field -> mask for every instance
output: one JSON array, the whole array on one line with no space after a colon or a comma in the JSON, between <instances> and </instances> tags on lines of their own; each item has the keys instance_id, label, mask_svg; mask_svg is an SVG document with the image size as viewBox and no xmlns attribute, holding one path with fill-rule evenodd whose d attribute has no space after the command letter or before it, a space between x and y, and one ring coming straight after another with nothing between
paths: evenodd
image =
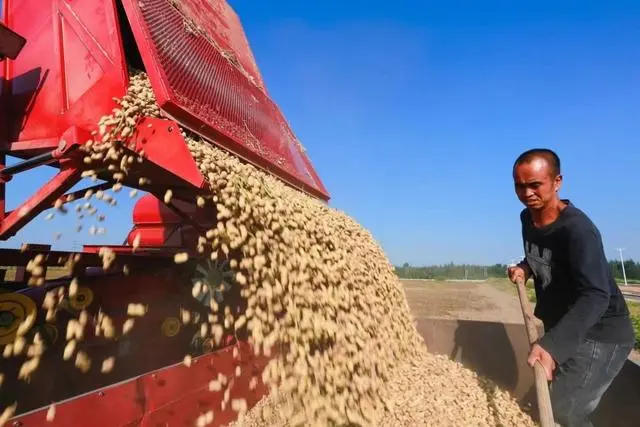
<instances>
[{"instance_id":1,"label":"field","mask_svg":"<svg viewBox=\"0 0 640 427\"><path fill-rule=\"evenodd\" d=\"M490 279L483 282L408 280L402 280L411 310L417 320L427 318L468 320L522 324L523 320L515 286L506 279ZM640 341L640 303L628 301L628 305L631 312L636 332L637 341ZM630 359L640 362L640 352L635 350ZM529 289L529 298L534 306L535 297L532 289Z\"/></svg>"},{"instance_id":2,"label":"field","mask_svg":"<svg viewBox=\"0 0 640 427\"><path fill-rule=\"evenodd\" d=\"M424 318L438 318L513 323L523 323L522 315L520 309L515 288L507 280L494 279L483 282L403 280L408 301L413 314L417 319Z\"/></svg>"},{"instance_id":3,"label":"field","mask_svg":"<svg viewBox=\"0 0 640 427\"><path fill-rule=\"evenodd\" d=\"M632 319L634 326L636 337L636 349L640 349L640 303L636 302L628 302L629 309L631 313ZM640 360L640 351L638 351L638 360Z\"/></svg>"}]
</instances>

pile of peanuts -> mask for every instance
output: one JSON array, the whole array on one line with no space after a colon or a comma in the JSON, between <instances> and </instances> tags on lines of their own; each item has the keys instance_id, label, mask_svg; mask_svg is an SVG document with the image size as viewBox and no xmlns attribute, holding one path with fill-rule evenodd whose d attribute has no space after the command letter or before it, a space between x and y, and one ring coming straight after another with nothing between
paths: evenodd
<instances>
[{"instance_id":1,"label":"pile of peanuts","mask_svg":"<svg viewBox=\"0 0 640 427\"><path fill-rule=\"evenodd\" d=\"M240 312L220 308L220 299L210 298L211 317L202 326L202 332L218 341L225 334L245 333L256 354L272 356L260 379L269 387L270 394L250 410L242 398L229 403L239 416L235 426L323 426L327 425L458 426L535 425L508 394L453 361L430 354L415 327L403 289L382 249L371 234L346 214L292 188L266 173L188 132L182 131L190 151L212 192L207 201L216 205L217 225L200 237L198 249L213 261L227 260L232 271L231 278L246 303L246 309ZM141 117L161 117L151 86L143 72L132 76L130 89L113 114L99 122L101 143L87 145L86 164L109 158L116 191L121 188L121 181L143 155L126 155L126 142ZM224 296L226 289L214 284L196 282L193 297L209 292ZM210 408L197 421L197 426L210 424L219 408ZM209 389L218 390L233 385L223 378L213 378ZM145 314L147 307L129 306L131 319ZM83 335L79 327L68 332L69 346ZM92 362L77 352L76 363L80 370ZM109 319L103 316L98 324L109 334ZM105 263L113 263L115 255L104 250ZM176 254L175 263L188 261L188 254ZM110 370L115 360L103 360L103 370ZM171 203L171 189L166 189L164 203ZM190 366L191 358L186 354L184 363ZM75 326L86 324L86 319L80 319ZM205 205L200 198L193 203Z\"/></svg>"},{"instance_id":2,"label":"pile of peanuts","mask_svg":"<svg viewBox=\"0 0 640 427\"><path fill-rule=\"evenodd\" d=\"M508 394L453 361L430 354L415 327L403 289L382 249L370 233L347 215L284 184L277 179L200 139L187 134L188 145L202 173L208 180L218 212L217 227L205 237L213 249L212 258L238 251L242 255L232 260L237 282L248 302L248 308L236 318L229 317L223 326L226 330L247 327L253 347L265 355L277 352L261 376L270 387L272 394L247 414L241 413L237 425L388 425L407 426L430 425L533 425L532 421Z\"/></svg>"},{"instance_id":3,"label":"pile of peanuts","mask_svg":"<svg viewBox=\"0 0 640 427\"><path fill-rule=\"evenodd\" d=\"M288 425L382 425L405 426L434 425L533 425L532 421L507 394L453 361L430 354L415 327L402 286L382 250L371 234L348 216L283 184L278 180L203 141L188 136L189 148L217 198L218 226L208 237L216 255L221 247L223 253L238 249L242 254L236 264L236 280L248 302L248 309L232 324L231 320L224 327L248 327L251 345L268 355L275 348L276 354L263 373L262 380L271 387L271 395L238 420L237 426Z\"/></svg>"}]
</instances>

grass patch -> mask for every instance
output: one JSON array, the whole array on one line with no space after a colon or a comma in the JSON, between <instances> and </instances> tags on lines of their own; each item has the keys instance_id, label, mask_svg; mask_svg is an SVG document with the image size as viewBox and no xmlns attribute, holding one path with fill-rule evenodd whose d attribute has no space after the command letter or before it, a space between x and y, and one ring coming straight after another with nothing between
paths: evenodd
<instances>
[{"instance_id":1,"label":"grass patch","mask_svg":"<svg viewBox=\"0 0 640 427\"><path fill-rule=\"evenodd\" d=\"M626 301L631 315L631 320L634 328L636 341L635 344L635 349L640 349L640 303L631 301Z\"/></svg>"},{"instance_id":2,"label":"grass patch","mask_svg":"<svg viewBox=\"0 0 640 427\"><path fill-rule=\"evenodd\" d=\"M640 280L636 279L627 279L627 284L630 285L640 285ZM620 286L624 286L624 279L622 278L615 278L616 283Z\"/></svg>"}]
</instances>

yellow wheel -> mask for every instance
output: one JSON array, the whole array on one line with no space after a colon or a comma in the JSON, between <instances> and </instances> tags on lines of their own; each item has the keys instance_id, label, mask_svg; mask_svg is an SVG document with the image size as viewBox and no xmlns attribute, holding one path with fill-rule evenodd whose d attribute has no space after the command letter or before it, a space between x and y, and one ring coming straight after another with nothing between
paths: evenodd
<instances>
[{"instance_id":1,"label":"yellow wheel","mask_svg":"<svg viewBox=\"0 0 640 427\"><path fill-rule=\"evenodd\" d=\"M69 298L69 303L72 308L79 311L84 309L88 307L92 302L94 298L94 294L93 294L92 290L86 287L79 287L76 294L72 297Z\"/></svg>"},{"instance_id":2,"label":"yellow wheel","mask_svg":"<svg viewBox=\"0 0 640 427\"><path fill-rule=\"evenodd\" d=\"M180 322L178 318L174 317L168 317L164 319L164 320L161 326L161 330L164 335L168 337L172 337L178 334L180 327Z\"/></svg>"},{"instance_id":3,"label":"yellow wheel","mask_svg":"<svg viewBox=\"0 0 640 427\"><path fill-rule=\"evenodd\" d=\"M32 327L35 322L37 314L36 310L36 306L32 299L22 294L14 293L0 294L0 345L5 345L11 343L15 340L16 334L22 322L26 322L22 327L26 332Z\"/></svg>"}]
</instances>

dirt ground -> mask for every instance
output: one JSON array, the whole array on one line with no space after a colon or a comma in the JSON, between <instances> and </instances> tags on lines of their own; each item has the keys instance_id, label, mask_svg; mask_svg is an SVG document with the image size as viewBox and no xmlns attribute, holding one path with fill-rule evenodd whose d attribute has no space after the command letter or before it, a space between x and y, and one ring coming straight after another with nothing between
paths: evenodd
<instances>
[{"instance_id":1,"label":"dirt ground","mask_svg":"<svg viewBox=\"0 0 640 427\"><path fill-rule=\"evenodd\" d=\"M524 324L516 289L507 279L491 279L483 282L407 280L402 280L409 305L416 319L432 318L468 320ZM640 352L634 350L629 358L640 365Z\"/></svg>"},{"instance_id":2,"label":"dirt ground","mask_svg":"<svg viewBox=\"0 0 640 427\"><path fill-rule=\"evenodd\" d=\"M455 282L408 280L402 280L410 307L416 318L438 318L513 323L524 323L515 287L505 280L496 279L483 282Z\"/></svg>"}]
</instances>

